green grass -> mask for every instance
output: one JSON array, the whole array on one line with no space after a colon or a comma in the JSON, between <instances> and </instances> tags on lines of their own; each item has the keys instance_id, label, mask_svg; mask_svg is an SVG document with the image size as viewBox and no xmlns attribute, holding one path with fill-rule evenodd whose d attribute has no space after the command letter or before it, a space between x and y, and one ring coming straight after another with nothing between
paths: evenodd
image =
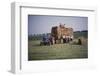
<instances>
[{"instance_id":1,"label":"green grass","mask_svg":"<svg viewBox=\"0 0 100 76\"><path fill-rule=\"evenodd\" d=\"M87 49L87 43L86 45L82 45L68 44L56 44L48 46L42 46L38 45L40 44L40 41L38 40L33 40L35 41L29 40L28 45L28 59L31 60L45 60L60 59L68 59L83 58L88 58L88 49L87 51L88 47Z\"/></svg>"}]
</instances>

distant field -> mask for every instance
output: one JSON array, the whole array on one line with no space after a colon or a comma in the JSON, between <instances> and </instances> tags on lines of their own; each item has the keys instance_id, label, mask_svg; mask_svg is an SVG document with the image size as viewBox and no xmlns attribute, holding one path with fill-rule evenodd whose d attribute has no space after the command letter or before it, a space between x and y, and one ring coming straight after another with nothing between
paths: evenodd
<instances>
[{"instance_id":1,"label":"distant field","mask_svg":"<svg viewBox=\"0 0 100 76\"><path fill-rule=\"evenodd\" d=\"M74 33L74 38L82 37L87 38L88 38L88 31L77 31L75 32Z\"/></svg>"},{"instance_id":2,"label":"distant field","mask_svg":"<svg viewBox=\"0 0 100 76\"><path fill-rule=\"evenodd\" d=\"M71 43L67 44L56 44L48 46L40 46L39 43L40 45L40 40L29 40L28 45L28 59L31 60L45 60L60 59L68 59L83 58L88 58L88 52L87 48L88 50L87 43L86 45L82 45L70 44Z\"/></svg>"}]
</instances>

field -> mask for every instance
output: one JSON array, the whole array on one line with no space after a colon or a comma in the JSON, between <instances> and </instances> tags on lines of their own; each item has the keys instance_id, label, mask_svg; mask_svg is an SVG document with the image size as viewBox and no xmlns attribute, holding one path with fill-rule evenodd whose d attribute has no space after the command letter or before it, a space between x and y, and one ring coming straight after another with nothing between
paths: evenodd
<instances>
[{"instance_id":1,"label":"field","mask_svg":"<svg viewBox=\"0 0 100 76\"><path fill-rule=\"evenodd\" d=\"M86 31L80 31L82 32L78 31L76 32L74 32L74 40L70 43L60 44L56 44L48 46L43 46L45 45L41 46L40 47L40 43L42 36L43 35L40 35L30 36L28 42L28 60L46 60L61 59L74 59L79 58L77 59L82 58L88 58L88 48L87 43L88 45L87 41L88 43L88 39L87 35L88 37L88 32ZM82 45L80 45L76 44L79 37L80 38L82 39Z\"/></svg>"},{"instance_id":2,"label":"field","mask_svg":"<svg viewBox=\"0 0 100 76\"><path fill-rule=\"evenodd\" d=\"M88 58L88 50L87 43L84 44L86 45L80 45L68 43L64 44L56 44L48 46L43 46L45 45L41 46L40 45L40 40L29 40L28 43L28 60L46 60L61 59L68 59L83 58Z\"/></svg>"}]
</instances>

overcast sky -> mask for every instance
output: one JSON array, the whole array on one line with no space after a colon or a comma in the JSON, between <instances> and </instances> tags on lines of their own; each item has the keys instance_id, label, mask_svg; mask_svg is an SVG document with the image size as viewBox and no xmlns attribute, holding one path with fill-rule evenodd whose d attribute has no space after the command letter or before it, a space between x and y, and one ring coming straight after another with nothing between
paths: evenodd
<instances>
[{"instance_id":1,"label":"overcast sky","mask_svg":"<svg viewBox=\"0 0 100 76\"><path fill-rule=\"evenodd\" d=\"M88 28L88 18L87 17L83 17L69 16L53 16L39 15L28 15L28 35L37 34L50 33L51 32L51 28L54 26L58 26L60 24L58 23L67 24L64 26L69 27L70 27L74 29L74 31L78 31L87 30Z\"/></svg>"}]
</instances>

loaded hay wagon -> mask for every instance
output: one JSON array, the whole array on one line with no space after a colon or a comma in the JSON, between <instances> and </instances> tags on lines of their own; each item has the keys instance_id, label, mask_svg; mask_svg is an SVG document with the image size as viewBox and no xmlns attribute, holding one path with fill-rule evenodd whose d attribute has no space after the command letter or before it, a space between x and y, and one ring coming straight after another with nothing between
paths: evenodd
<instances>
[{"instance_id":1,"label":"loaded hay wagon","mask_svg":"<svg viewBox=\"0 0 100 76\"><path fill-rule=\"evenodd\" d=\"M51 28L51 32L49 36L48 35L44 36L43 37L42 42L41 40L40 45L51 45L61 43L68 43L73 40L73 36L74 38L73 33L73 28L67 27L65 27L65 24L59 24L59 26L55 26Z\"/></svg>"},{"instance_id":2,"label":"loaded hay wagon","mask_svg":"<svg viewBox=\"0 0 100 76\"><path fill-rule=\"evenodd\" d=\"M74 36L73 35L73 28L67 27L65 27L65 24L59 24L59 26L56 26L52 27L51 32L51 36L52 36L54 40L52 41L56 44L57 43L67 43L71 41L72 41Z\"/></svg>"}]
</instances>

